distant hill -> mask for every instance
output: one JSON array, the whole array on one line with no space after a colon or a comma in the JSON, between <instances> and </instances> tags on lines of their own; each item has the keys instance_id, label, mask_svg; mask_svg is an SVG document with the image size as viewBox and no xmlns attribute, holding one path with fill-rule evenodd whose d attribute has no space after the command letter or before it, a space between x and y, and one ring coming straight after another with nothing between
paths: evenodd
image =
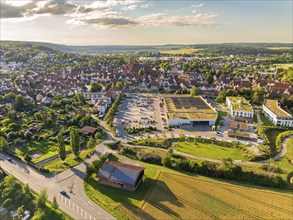
<instances>
[{"instance_id":1,"label":"distant hill","mask_svg":"<svg viewBox=\"0 0 293 220\"><path fill-rule=\"evenodd\" d=\"M207 49L222 48L222 49L234 47L243 48L259 48L266 49L270 48L286 50L292 50L292 43L233 43L211 44L177 44L155 45L103 45L81 46L73 46L58 44L49 43L41 42L36 42L14 41L0 41L0 45L3 43L14 43L19 44L25 46L31 45L48 48L59 51L73 53L96 54L108 53L119 52L131 52L147 51L158 52L164 50L178 49L183 47L200 48Z\"/></svg>"}]
</instances>

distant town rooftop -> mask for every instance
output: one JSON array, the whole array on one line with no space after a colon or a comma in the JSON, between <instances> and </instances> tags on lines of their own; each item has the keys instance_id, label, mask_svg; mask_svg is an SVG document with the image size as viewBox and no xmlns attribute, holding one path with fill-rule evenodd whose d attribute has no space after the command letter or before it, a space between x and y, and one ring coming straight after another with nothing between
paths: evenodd
<instances>
[{"instance_id":1,"label":"distant town rooftop","mask_svg":"<svg viewBox=\"0 0 293 220\"><path fill-rule=\"evenodd\" d=\"M292 115L291 115L282 109L279 105L277 100L266 99L264 102L264 106L266 107L278 117L292 117Z\"/></svg>"},{"instance_id":2,"label":"distant town rooftop","mask_svg":"<svg viewBox=\"0 0 293 220\"><path fill-rule=\"evenodd\" d=\"M233 109L233 110L240 111L245 111L252 112L253 110L251 104L243 97L238 97L228 96L230 97L226 97L231 101Z\"/></svg>"},{"instance_id":3,"label":"distant town rooftop","mask_svg":"<svg viewBox=\"0 0 293 220\"><path fill-rule=\"evenodd\" d=\"M193 97L189 95L165 95L164 98L167 110L167 115L169 119L179 118L186 119L194 120L199 119L213 119L217 116L217 112L210 106L208 104L201 96L195 96Z\"/></svg>"}]
</instances>

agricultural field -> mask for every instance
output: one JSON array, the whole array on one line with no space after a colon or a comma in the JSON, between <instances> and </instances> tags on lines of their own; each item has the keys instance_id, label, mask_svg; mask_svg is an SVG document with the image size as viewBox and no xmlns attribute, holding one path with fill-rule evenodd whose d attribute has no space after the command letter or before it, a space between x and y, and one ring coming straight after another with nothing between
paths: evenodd
<instances>
[{"instance_id":1,"label":"agricultural field","mask_svg":"<svg viewBox=\"0 0 293 220\"><path fill-rule=\"evenodd\" d=\"M179 48L177 49L173 48L175 49L165 50L161 50L160 52L164 54L168 54L172 55L179 54L191 54L195 52L201 51L203 49L199 48Z\"/></svg>"},{"instance_id":2,"label":"agricultural field","mask_svg":"<svg viewBox=\"0 0 293 220\"><path fill-rule=\"evenodd\" d=\"M274 66L276 66L278 68L289 69L290 67L293 68L293 63L289 64L274 64Z\"/></svg>"},{"instance_id":3,"label":"agricultural field","mask_svg":"<svg viewBox=\"0 0 293 220\"><path fill-rule=\"evenodd\" d=\"M220 146L212 144L203 143L185 142L180 142L174 146L174 149L178 150L178 151L186 153L191 155L203 157L212 159L216 159L221 160L226 158L230 158L233 160L244 160L244 155L243 151L239 148L232 148Z\"/></svg>"},{"instance_id":4,"label":"agricultural field","mask_svg":"<svg viewBox=\"0 0 293 220\"><path fill-rule=\"evenodd\" d=\"M179 174L164 172L160 172L158 177L150 192L140 207L139 216L144 219L291 219L293 214L293 206L292 201L293 197L291 194L271 191L260 188L250 188L233 184L218 181L202 177L192 177Z\"/></svg>"}]
</instances>

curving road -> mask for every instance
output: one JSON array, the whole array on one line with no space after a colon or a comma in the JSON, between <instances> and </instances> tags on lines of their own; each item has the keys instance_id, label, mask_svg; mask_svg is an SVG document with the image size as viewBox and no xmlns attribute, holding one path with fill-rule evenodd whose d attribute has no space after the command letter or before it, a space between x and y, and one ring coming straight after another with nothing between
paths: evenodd
<instances>
[{"instance_id":1,"label":"curving road","mask_svg":"<svg viewBox=\"0 0 293 220\"><path fill-rule=\"evenodd\" d=\"M89 199L84 192L83 187L83 180L85 177L85 173L87 164L98 159L99 155L105 151L105 143L102 143L96 146L97 152L88 159L82 163L55 176L51 176L47 177L40 174L28 166L16 161L12 163L7 161L7 156L0 153L0 165L4 171L14 176L23 183L28 184L31 189L38 193L42 190L47 190L49 201L52 201L54 196L56 197L61 210L66 213L74 219L92 220L105 219L116 219ZM59 192L64 189L67 192L68 196L62 196Z\"/></svg>"}]
</instances>

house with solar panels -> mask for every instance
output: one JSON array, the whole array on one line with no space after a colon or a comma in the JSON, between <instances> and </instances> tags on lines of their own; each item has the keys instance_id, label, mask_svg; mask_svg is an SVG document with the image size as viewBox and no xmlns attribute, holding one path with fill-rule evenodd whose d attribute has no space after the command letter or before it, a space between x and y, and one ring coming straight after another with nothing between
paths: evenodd
<instances>
[{"instance_id":1,"label":"house with solar panels","mask_svg":"<svg viewBox=\"0 0 293 220\"><path fill-rule=\"evenodd\" d=\"M99 183L105 185L111 186L117 188L130 191L135 191L138 186L142 180L142 179L144 175L144 167L137 166L111 161L106 161L98 173Z\"/></svg>"}]
</instances>

